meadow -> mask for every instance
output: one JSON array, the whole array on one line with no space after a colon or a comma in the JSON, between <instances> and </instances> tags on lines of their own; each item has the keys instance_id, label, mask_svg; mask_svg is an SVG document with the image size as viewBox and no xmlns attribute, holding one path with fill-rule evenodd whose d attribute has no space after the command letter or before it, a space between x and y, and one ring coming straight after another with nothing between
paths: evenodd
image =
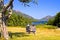
<instances>
[{"instance_id":1,"label":"meadow","mask_svg":"<svg viewBox=\"0 0 60 40\"><path fill-rule=\"evenodd\" d=\"M52 29L52 28L49 29L49 28L46 28L46 26L48 26L48 25L41 25L41 26L36 28L36 32L35 35L33 33L30 33L30 34L26 33L26 29L21 27L7 27L8 32L9 31L9 40L60 40L60 28L56 28L55 30L54 28ZM2 40L2 38L0 38L0 40ZM44 27L45 26L45 27ZM50 26L49 26L50 27Z\"/></svg>"}]
</instances>

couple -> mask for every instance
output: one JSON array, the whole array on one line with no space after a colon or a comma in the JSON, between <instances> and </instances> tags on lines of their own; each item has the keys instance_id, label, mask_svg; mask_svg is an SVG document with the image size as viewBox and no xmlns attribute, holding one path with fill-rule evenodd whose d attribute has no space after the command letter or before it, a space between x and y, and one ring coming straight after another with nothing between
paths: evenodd
<instances>
[{"instance_id":1,"label":"couple","mask_svg":"<svg viewBox=\"0 0 60 40\"><path fill-rule=\"evenodd\" d=\"M26 28L26 32L30 34L30 32L33 32L35 35L36 29L35 25L31 25L30 27L29 23Z\"/></svg>"}]
</instances>

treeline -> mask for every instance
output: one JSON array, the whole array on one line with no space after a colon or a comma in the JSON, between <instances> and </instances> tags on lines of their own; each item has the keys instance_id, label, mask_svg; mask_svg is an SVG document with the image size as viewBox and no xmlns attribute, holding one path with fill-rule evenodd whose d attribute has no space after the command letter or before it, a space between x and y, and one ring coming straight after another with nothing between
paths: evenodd
<instances>
[{"instance_id":1,"label":"treeline","mask_svg":"<svg viewBox=\"0 0 60 40\"><path fill-rule=\"evenodd\" d=\"M16 14L18 13L13 12L13 13L9 19L7 20L6 21L6 25L9 26L27 26L25 25L30 24L34 21L36 21L34 19L27 17L26 17L22 15ZM6 13L8 13L7 11Z\"/></svg>"},{"instance_id":2,"label":"treeline","mask_svg":"<svg viewBox=\"0 0 60 40\"><path fill-rule=\"evenodd\" d=\"M48 23L50 25L52 25L60 27L60 12L58 12L55 17L49 20Z\"/></svg>"}]
</instances>

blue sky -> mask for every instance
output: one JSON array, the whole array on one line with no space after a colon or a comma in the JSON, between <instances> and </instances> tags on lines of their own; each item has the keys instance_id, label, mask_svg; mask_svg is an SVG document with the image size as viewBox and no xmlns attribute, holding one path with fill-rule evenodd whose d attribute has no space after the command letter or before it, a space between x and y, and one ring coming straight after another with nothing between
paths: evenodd
<instances>
[{"instance_id":1,"label":"blue sky","mask_svg":"<svg viewBox=\"0 0 60 40\"><path fill-rule=\"evenodd\" d=\"M57 14L57 12L60 12L60 0L38 0L38 5L32 3L28 3L30 4L30 7L26 6L28 7L24 7L22 4L22 2L21 4L18 0L14 0L14 4L13 2L14 6L14 8L13 9L21 12L31 16L37 19L40 19L44 17L49 15L53 16ZM8 1L8 0L3 0L5 1L5 5Z\"/></svg>"}]
</instances>

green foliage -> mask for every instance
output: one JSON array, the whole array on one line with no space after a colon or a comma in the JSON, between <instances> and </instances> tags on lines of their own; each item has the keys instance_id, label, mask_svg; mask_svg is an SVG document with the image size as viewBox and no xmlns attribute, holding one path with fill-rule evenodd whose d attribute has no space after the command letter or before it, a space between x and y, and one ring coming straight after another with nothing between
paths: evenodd
<instances>
[{"instance_id":1,"label":"green foliage","mask_svg":"<svg viewBox=\"0 0 60 40\"><path fill-rule=\"evenodd\" d=\"M28 23L31 24L33 20L29 18L25 17L21 15L17 15L16 13L13 13L10 18L6 21L6 25L9 26L26 26Z\"/></svg>"},{"instance_id":2,"label":"green foliage","mask_svg":"<svg viewBox=\"0 0 60 40\"><path fill-rule=\"evenodd\" d=\"M53 19L49 19L48 23L46 24L50 25L53 25L54 19L53 17Z\"/></svg>"},{"instance_id":3,"label":"green foliage","mask_svg":"<svg viewBox=\"0 0 60 40\"><path fill-rule=\"evenodd\" d=\"M48 25L52 25L60 27L60 12L58 12L56 16L54 17L56 18L53 18L48 21Z\"/></svg>"},{"instance_id":4,"label":"green foliage","mask_svg":"<svg viewBox=\"0 0 60 40\"><path fill-rule=\"evenodd\" d=\"M53 25L60 27L60 12L56 14L58 15L55 16L55 19Z\"/></svg>"}]
</instances>

